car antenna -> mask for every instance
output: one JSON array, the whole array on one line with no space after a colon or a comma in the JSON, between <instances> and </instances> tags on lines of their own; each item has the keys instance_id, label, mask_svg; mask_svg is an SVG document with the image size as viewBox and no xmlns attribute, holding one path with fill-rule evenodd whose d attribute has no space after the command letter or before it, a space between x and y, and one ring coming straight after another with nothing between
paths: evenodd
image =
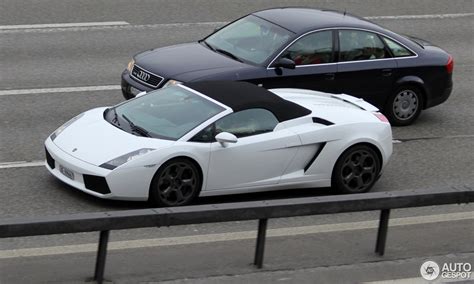
<instances>
[{"instance_id":1,"label":"car antenna","mask_svg":"<svg viewBox=\"0 0 474 284\"><path fill-rule=\"evenodd\" d=\"M344 12L343 14L345 17L346 13L346 9L344 9Z\"/></svg>"}]
</instances>

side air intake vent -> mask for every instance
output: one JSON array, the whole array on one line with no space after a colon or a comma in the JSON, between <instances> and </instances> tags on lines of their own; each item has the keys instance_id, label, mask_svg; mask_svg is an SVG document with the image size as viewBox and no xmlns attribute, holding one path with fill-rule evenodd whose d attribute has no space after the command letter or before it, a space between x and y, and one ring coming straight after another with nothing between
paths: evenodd
<instances>
[{"instance_id":1,"label":"side air intake vent","mask_svg":"<svg viewBox=\"0 0 474 284\"><path fill-rule=\"evenodd\" d=\"M329 126L334 124L334 123L324 119L317 117L312 117L313 123L323 124L324 125Z\"/></svg>"},{"instance_id":2,"label":"side air intake vent","mask_svg":"<svg viewBox=\"0 0 474 284\"><path fill-rule=\"evenodd\" d=\"M322 151L326 144L326 142L323 142L315 153L311 160L308 163L304 168L304 172L306 172L315 161Z\"/></svg>"}]
</instances>

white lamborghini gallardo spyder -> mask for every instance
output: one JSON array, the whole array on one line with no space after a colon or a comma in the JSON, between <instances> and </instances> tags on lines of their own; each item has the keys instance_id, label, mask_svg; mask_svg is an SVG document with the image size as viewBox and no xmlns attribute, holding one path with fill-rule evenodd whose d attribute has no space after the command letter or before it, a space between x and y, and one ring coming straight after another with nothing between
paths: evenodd
<instances>
[{"instance_id":1,"label":"white lamborghini gallardo spyder","mask_svg":"<svg viewBox=\"0 0 474 284\"><path fill-rule=\"evenodd\" d=\"M157 90L111 107L102 107L87 111L73 118L50 135L45 142L46 152L46 167L58 179L82 191L100 198L128 200L149 200L159 206L175 206L188 204L199 196L245 193L270 190L321 187L331 187L336 191L344 193L359 193L369 191L380 175L392 152L392 137L390 125L378 109L363 100L346 95L335 95L300 89L277 89L269 90L244 82L193 82Z\"/></svg>"}]
</instances>

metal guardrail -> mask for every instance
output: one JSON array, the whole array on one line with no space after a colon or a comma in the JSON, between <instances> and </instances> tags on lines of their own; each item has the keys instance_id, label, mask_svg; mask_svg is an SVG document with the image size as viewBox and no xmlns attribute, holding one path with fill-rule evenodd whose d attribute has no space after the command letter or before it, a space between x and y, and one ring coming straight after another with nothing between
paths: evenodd
<instances>
[{"instance_id":1,"label":"metal guardrail","mask_svg":"<svg viewBox=\"0 0 474 284\"><path fill-rule=\"evenodd\" d=\"M259 219L254 263L258 268L262 268L268 218L276 218L363 211L381 210L375 252L380 255L384 254L390 211L392 209L450 204L470 203L474 201L474 189L468 186L439 189L419 191L418 190L390 192L382 192L359 194L300 198L277 200L205 205L168 208L160 208L105 212L30 218L16 218L0 220L0 238L43 235L74 233L100 231L94 278L98 283L102 283L104 274L108 240L110 230L171 226L192 224L252 220Z\"/></svg>"}]
</instances>

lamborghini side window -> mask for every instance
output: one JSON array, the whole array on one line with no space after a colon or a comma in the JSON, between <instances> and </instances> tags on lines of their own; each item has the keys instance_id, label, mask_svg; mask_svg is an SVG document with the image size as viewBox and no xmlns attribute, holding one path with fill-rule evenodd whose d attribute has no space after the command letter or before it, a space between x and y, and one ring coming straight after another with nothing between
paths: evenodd
<instances>
[{"instance_id":1,"label":"lamborghini side window","mask_svg":"<svg viewBox=\"0 0 474 284\"><path fill-rule=\"evenodd\" d=\"M256 108L254 109L249 109L233 113L219 120L215 124L215 134L218 134L222 132L228 132L234 134L237 138L261 134L263 133L272 132L275 127L278 123L277 118L273 114L273 113L265 109Z\"/></svg>"},{"instance_id":2,"label":"lamborghini side window","mask_svg":"<svg viewBox=\"0 0 474 284\"><path fill-rule=\"evenodd\" d=\"M202 130L192 138L188 141L193 142L208 143L214 141L215 131L214 126L215 128L215 124L214 123Z\"/></svg>"}]
</instances>

